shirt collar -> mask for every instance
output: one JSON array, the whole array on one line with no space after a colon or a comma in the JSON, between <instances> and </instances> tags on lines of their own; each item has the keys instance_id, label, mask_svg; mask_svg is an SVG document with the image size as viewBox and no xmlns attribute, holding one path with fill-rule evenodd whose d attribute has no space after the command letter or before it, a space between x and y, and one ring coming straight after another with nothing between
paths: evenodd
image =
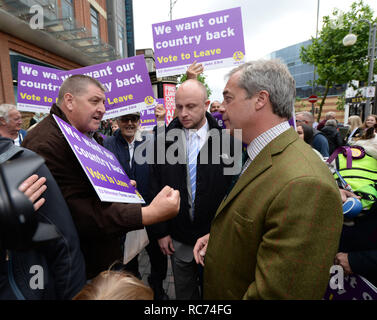
<instances>
[{"instance_id":1,"label":"shirt collar","mask_svg":"<svg viewBox=\"0 0 377 320\"><path fill-rule=\"evenodd\" d=\"M290 126L288 121L285 121L271 128L260 135L256 138L248 145L247 150L248 155L251 160L254 160L261 151L273 140L281 134L288 130Z\"/></svg>"},{"instance_id":2,"label":"shirt collar","mask_svg":"<svg viewBox=\"0 0 377 320\"><path fill-rule=\"evenodd\" d=\"M209 125L207 119L205 119L205 123L199 130L195 129L188 129L184 128L185 133L186 135L186 139L188 139L190 135L194 134L195 132L199 137L200 141L204 141L205 140L207 136L207 132L209 131Z\"/></svg>"},{"instance_id":3,"label":"shirt collar","mask_svg":"<svg viewBox=\"0 0 377 320\"><path fill-rule=\"evenodd\" d=\"M136 141L135 136L131 143L127 142L129 141L125 141L128 143L128 146L133 148L135 144L135 139Z\"/></svg>"}]
</instances>

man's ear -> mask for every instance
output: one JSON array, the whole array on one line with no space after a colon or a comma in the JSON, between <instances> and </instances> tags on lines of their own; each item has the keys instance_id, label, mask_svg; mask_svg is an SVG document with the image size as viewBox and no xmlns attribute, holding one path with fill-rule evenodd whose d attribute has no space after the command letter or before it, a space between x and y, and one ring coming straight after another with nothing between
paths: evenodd
<instances>
[{"instance_id":1,"label":"man's ear","mask_svg":"<svg viewBox=\"0 0 377 320\"><path fill-rule=\"evenodd\" d=\"M269 101L269 93L265 90L260 90L262 91L258 92L257 96L256 107L255 105L256 110L259 110L263 108Z\"/></svg>"},{"instance_id":2,"label":"man's ear","mask_svg":"<svg viewBox=\"0 0 377 320\"><path fill-rule=\"evenodd\" d=\"M206 109L207 111L210 104L210 100L208 98L205 102Z\"/></svg>"},{"instance_id":3,"label":"man's ear","mask_svg":"<svg viewBox=\"0 0 377 320\"><path fill-rule=\"evenodd\" d=\"M0 117L0 125L2 126L4 126L8 123L6 122L4 117Z\"/></svg>"},{"instance_id":4,"label":"man's ear","mask_svg":"<svg viewBox=\"0 0 377 320\"><path fill-rule=\"evenodd\" d=\"M64 96L64 103L66 107L69 111L72 111L73 107L72 105L73 99L73 95L70 93L66 93Z\"/></svg>"}]
</instances>

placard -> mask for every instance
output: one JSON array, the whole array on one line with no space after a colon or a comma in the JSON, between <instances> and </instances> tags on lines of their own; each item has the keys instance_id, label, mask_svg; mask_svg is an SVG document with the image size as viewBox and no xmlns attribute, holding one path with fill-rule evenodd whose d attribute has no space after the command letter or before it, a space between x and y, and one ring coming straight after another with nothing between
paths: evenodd
<instances>
[{"instance_id":1,"label":"placard","mask_svg":"<svg viewBox=\"0 0 377 320\"><path fill-rule=\"evenodd\" d=\"M105 105L106 111L103 120L131 113L138 112L142 110L155 105L154 95L149 75L143 55L138 55L133 57L104 63L64 72L58 75L63 81L71 75L82 74L87 75L101 82L106 89L106 101Z\"/></svg>"},{"instance_id":2,"label":"placard","mask_svg":"<svg viewBox=\"0 0 377 320\"><path fill-rule=\"evenodd\" d=\"M56 103L60 87L62 82L58 74L62 72L61 70L46 67L22 62L18 62L18 86L17 109L20 111L39 113L49 113L53 103Z\"/></svg>"},{"instance_id":3,"label":"placard","mask_svg":"<svg viewBox=\"0 0 377 320\"><path fill-rule=\"evenodd\" d=\"M215 69L235 66L244 63L245 50L243 34L241 7L230 9L176 20L153 24L152 28L154 43L154 49L157 77L177 75L185 73L189 65L196 61L203 64L205 70Z\"/></svg>"},{"instance_id":4,"label":"placard","mask_svg":"<svg viewBox=\"0 0 377 320\"><path fill-rule=\"evenodd\" d=\"M157 122L155 114L155 106L153 106L146 109L140 111L140 125L143 130L152 130L154 126L158 125L157 124Z\"/></svg>"},{"instance_id":5,"label":"placard","mask_svg":"<svg viewBox=\"0 0 377 320\"><path fill-rule=\"evenodd\" d=\"M166 114L165 118L166 124L167 126L172 121L174 117L175 107L176 107L175 103L176 85L172 84L163 84L164 105L166 110Z\"/></svg>"},{"instance_id":6,"label":"placard","mask_svg":"<svg viewBox=\"0 0 377 320\"><path fill-rule=\"evenodd\" d=\"M377 300L377 288L366 279L361 276L356 274L352 274L344 277L343 285L343 289L332 289L330 285L329 285L325 294L324 300Z\"/></svg>"},{"instance_id":7,"label":"placard","mask_svg":"<svg viewBox=\"0 0 377 320\"><path fill-rule=\"evenodd\" d=\"M130 180L122 168L114 154L100 145L96 142L80 132L57 116L53 114L54 118L78 160L101 201L129 203L145 203L139 192L130 184Z\"/></svg>"}]
</instances>

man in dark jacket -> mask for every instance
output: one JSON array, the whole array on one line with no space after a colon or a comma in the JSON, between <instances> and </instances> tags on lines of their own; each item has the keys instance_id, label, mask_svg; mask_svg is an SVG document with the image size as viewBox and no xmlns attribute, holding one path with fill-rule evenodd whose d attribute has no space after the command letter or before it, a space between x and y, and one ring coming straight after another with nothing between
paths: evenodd
<instances>
[{"instance_id":1,"label":"man in dark jacket","mask_svg":"<svg viewBox=\"0 0 377 320\"><path fill-rule=\"evenodd\" d=\"M324 134L328 141L329 147L329 155L331 155L334 151L334 150L343 145L343 140L338 130L337 129L337 123L335 119L331 119L326 121L325 125L320 131Z\"/></svg>"},{"instance_id":2,"label":"man in dark jacket","mask_svg":"<svg viewBox=\"0 0 377 320\"><path fill-rule=\"evenodd\" d=\"M0 299L25 299L29 300L54 299L61 299L70 300L81 290L86 281L84 260L80 248L79 239L70 212L57 184L47 167L43 164L35 173L40 177L45 177L47 188L43 195L46 201L35 213L40 221L54 226L59 235L58 238L37 244L31 249L24 251L0 251ZM38 266L43 270L43 284L35 288L31 288L30 283L35 274L32 268ZM0 154L3 154L13 146L13 140L0 136ZM11 158L12 160L21 159L26 159L35 153L27 149L23 149Z\"/></svg>"},{"instance_id":3,"label":"man in dark jacket","mask_svg":"<svg viewBox=\"0 0 377 320\"><path fill-rule=\"evenodd\" d=\"M193 299L200 299L200 293L198 283L199 269L193 258L193 247L198 238L209 232L211 221L232 180L233 176L224 174L225 164L225 159L230 160L233 140L227 135L231 146L224 147L222 143L224 138L216 120L206 111L209 104L205 87L196 80L186 80L178 89L175 97L177 117L171 122L166 131L158 132L155 147L156 156L155 163L150 168L150 188L152 196L159 192L164 185L168 185L180 191L181 197L181 204L179 214L170 221L151 226L159 242L160 247L163 253L171 256L175 285L176 298L180 300ZM172 157L179 160L177 164ZM239 157L241 152L241 143L239 153ZM207 154L208 159L203 160Z\"/></svg>"},{"instance_id":4,"label":"man in dark jacket","mask_svg":"<svg viewBox=\"0 0 377 320\"><path fill-rule=\"evenodd\" d=\"M115 262L121 260L123 256L121 238L124 233L132 230L141 229L143 226L166 220L175 216L179 207L179 193L167 187L153 200L150 205L142 208L140 204L131 204L104 202L100 200L81 166L59 128L52 115L56 115L73 126L82 133L91 136L99 142L100 138L92 134L97 130L105 112L105 91L102 85L94 79L83 75L74 75L64 81L59 91L58 102L52 106L50 114L28 133L22 145L42 156L58 184L68 205L77 228L86 264L87 277L91 278L106 270Z\"/></svg>"}]
</instances>

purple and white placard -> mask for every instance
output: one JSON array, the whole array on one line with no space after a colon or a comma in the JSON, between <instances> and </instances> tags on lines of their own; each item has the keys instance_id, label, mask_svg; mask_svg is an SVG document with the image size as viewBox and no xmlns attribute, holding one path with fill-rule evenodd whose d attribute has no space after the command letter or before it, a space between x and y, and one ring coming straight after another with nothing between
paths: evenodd
<instances>
[{"instance_id":1,"label":"purple and white placard","mask_svg":"<svg viewBox=\"0 0 377 320\"><path fill-rule=\"evenodd\" d=\"M55 69L37 65L19 62L18 67L18 87L17 108L19 111L23 111L39 113L49 113L52 105L57 99L59 90L62 82L58 75L62 70Z\"/></svg>"},{"instance_id":2,"label":"purple and white placard","mask_svg":"<svg viewBox=\"0 0 377 320\"><path fill-rule=\"evenodd\" d=\"M196 61L203 64L205 70L236 66L244 62L245 51L242 22L241 7L234 8L210 13L176 20L153 24L152 28L154 43L154 49L157 77L176 75L185 73L189 65Z\"/></svg>"},{"instance_id":3,"label":"purple and white placard","mask_svg":"<svg viewBox=\"0 0 377 320\"><path fill-rule=\"evenodd\" d=\"M155 114L155 106L151 106L153 107L150 107L140 111L140 125L143 130L152 130L155 125L157 125L157 122Z\"/></svg>"},{"instance_id":4,"label":"purple and white placard","mask_svg":"<svg viewBox=\"0 0 377 320\"><path fill-rule=\"evenodd\" d=\"M130 184L130 180L122 168L115 156L109 151L90 138L83 134L54 114L54 118L69 144L101 201L129 203L145 203L138 191Z\"/></svg>"},{"instance_id":5,"label":"purple and white placard","mask_svg":"<svg viewBox=\"0 0 377 320\"><path fill-rule=\"evenodd\" d=\"M58 75L64 80L71 75L82 74L87 75L101 82L106 89L106 112L103 119L115 118L127 114L137 112L155 105L154 95L149 75L143 55L138 55L133 57L104 63L64 72Z\"/></svg>"},{"instance_id":6,"label":"purple and white placard","mask_svg":"<svg viewBox=\"0 0 377 320\"><path fill-rule=\"evenodd\" d=\"M361 276L356 274L352 274L344 277L343 285L343 289L332 289L330 285L329 285L325 294L324 300L377 300L377 288L372 284L368 280Z\"/></svg>"}]
</instances>

